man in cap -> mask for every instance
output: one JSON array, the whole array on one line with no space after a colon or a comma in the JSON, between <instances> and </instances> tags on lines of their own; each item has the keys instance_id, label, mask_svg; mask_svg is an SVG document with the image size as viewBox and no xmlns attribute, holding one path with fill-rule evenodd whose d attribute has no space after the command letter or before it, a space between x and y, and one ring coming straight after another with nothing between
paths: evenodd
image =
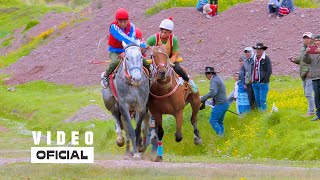
<instances>
[{"instance_id":1,"label":"man in cap","mask_svg":"<svg viewBox=\"0 0 320 180\"><path fill-rule=\"evenodd\" d=\"M294 58L289 58L290 61L296 64L300 65L300 76L303 82L304 93L306 98L307 98L308 104L308 110L306 114L303 116L312 116L314 113L314 98L312 94L313 92L312 80L311 79L309 75L308 77L310 65L306 63L303 61L303 57L306 52L306 49L308 45L311 45L312 41L312 33L310 32L305 32L303 35L303 47L301 48L299 57L292 59Z\"/></svg>"},{"instance_id":2,"label":"man in cap","mask_svg":"<svg viewBox=\"0 0 320 180\"><path fill-rule=\"evenodd\" d=\"M310 70L309 75L312 81L314 93L314 100L316 108L317 109L316 112L317 117L316 117L311 121L316 121L320 119L320 35L318 35L314 37L314 42L317 47L316 51L315 49L315 55L313 52L311 55L311 51L310 47L308 47L306 48L306 52L303 57L303 61L308 64L310 64Z\"/></svg>"},{"instance_id":3,"label":"man in cap","mask_svg":"<svg viewBox=\"0 0 320 180\"><path fill-rule=\"evenodd\" d=\"M122 8L121 8L116 11L115 19L116 20L111 23L109 31L109 38L108 45L109 57L111 60L111 62L105 73L105 74L102 78L102 83L105 87L106 88L108 86L109 82L109 76L115 69L118 65L120 61L124 56L124 49L122 45L122 41L123 41L127 44L136 44L137 42L136 38L135 37L136 35L135 28L134 24L129 21L129 15L127 10Z\"/></svg>"},{"instance_id":4,"label":"man in cap","mask_svg":"<svg viewBox=\"0 0 320 180\"><path fill-rule=\"evenodd\" d=\"M248 97L250 104L250 109L253 110L257 108L257 105L256 105L254 93L252 87L252 73L254 61L254 51L252 47L246 47L244 50L245 57L244 64L244 69L245 83L245 87L247 91Z\"/></svg>"},{"instance_id":5,"label":"man in cap","mask_svg":"<svg viewBox=\"0 0 320 180\"><path fill-rule=\"evenodd\" d=\"M190 84L193 93L199 92L198 91L198 89L196 85L193 80L189 78L189 77L177 61L178 57L180 51L179 44L177 37L172 34L172 32L174 28L174 23L173 23L171 18L167 19L165 19L159 24L160 32L150 36L147 40L147 47L154 46L165 45L166 48L168 53L170 63L172 66L175 72L180 76L187 82Z\"/></svg>"},{"instance_id":6,"label":"man in cap","mask_svg":"<svg viewBox=\"0 0 320 180\"><path fill-rule=\"evenodd\" d=\"M224 83L216 73L213 67L206 67L205 70L205 75L208 80L210 80L210 92L205 95L201 97L201 101L204 105L207 99L212 98L213 98L213 103L214 107L212 109L211 115L209 121L212 127L215 131L218 136L224 136L224 120L225 114L229 107L229 106L226 95L226 89Z\"/></svg>"},{"instance_id":7,"label":"man in cap","mask_svg":"<svg viewBox=\"0 0 320 180\"><path fill-rule=\"evenodd\" d=\"M252 86L254 92L255 98L255 100L260 111L267 111L267 105L266 100L269 89L270 75L271 77L272 71L272 65L270 59L266 54L265 51L268 47L266 46L262 43L257 43L255 47L252 48L256 49L256 54L254 57L254 66L252 76L253 83Z\"/></svg>"}]
</instances>

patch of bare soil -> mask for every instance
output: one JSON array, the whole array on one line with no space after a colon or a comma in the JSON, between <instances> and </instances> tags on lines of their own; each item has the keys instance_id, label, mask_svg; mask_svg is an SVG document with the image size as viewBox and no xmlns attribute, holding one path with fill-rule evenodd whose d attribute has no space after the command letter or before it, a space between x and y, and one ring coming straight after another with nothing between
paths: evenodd
<instances>
[{"instance_id":1,"label":"patch of bare soil","mask_svg":"<svg viewBox=\"0 0 320 180\"><path fill-rule=\"evenodd\" d=\"M9 130L5 127L0 125L0 133L7 133L8 131Z\"/></svg>"},{"instance_id":2,"label":"patch of bare soil","mask_svg":"<svg viewBox=\"0 0 320 180\"><path fill-rule=\"evenodd\" d=\"M198 13L195 8L176 8L163 11L149 18L144 16L145 10L154 4L139 0L125 0L121 1L103 0L103 7L99 9L95 8L91 10L90 19L72 28L65 29L59 37L33 51L30 55L22 58L16 63L0 72L14 75L6 83L11 84L23 83L35 80L43 80L60 84L87 85L99 84L100 72L105 70L107 64L91 64L90 61L104 61L108 59L107 44L107 38L109 26L114 19L114 13L117 8L124 7L129 10L132 21L137 26L143 30L145 38L157 32L162 19L172 16L175 24L174 34L180 39L181 55L184 59L183 65L188 67L189 72L202 73L205 66L212 65L225 76L230 76L238 70L238 59L246 46L254 46L258 42L262 42L269 47L266 52L272 62L274 75L298 75L299 67L287 59L298 54L302 44L302 34L307 31L317 33L320 28L320 21L318 17L320 13L320 9L303 9L297 8L293 13L279 19L268 17L267 1L257 1L250 3L236 5L218 16L211 19L207 19ZM35 67L45 67L40 70L34 70Z\"/></svg>"},{"instance_id":3,"label":"patch of bare soil","mask_svg":"<svg viewBox=\"0 0 320 180\"><path fill-rule=\"evenodd\" d=\"M320 168L287 167L281 166L271 166L255 164L240 164L226 163L222 164L218 163L184 163L162 162L155 162L140 160L95 160L94 166L95 165L101 166L108 169L113 168L118 170L131 168L130 169L150 168L159 172L166 172L166 176L173 175L181 175L185 176L190 173L194 176L199 175L198 178L219 177L223 178L228 177L254 177L259 179L263 177L271 178L302 179L318 179L320 176ZM29 163L31 158L0 158L0 166L13 163Z\"/></svg>"},{"instance_id":4,"label":"patch of bare soil","mask_svg":"<svg viewBox=\"0 0 320 180\"><path fill-rule=\"evenodd\" d=\"M102 109L97 105L93 104L80 109L77 113L64 121L64 122L68 123L69 122L79 122L92 120L96 119L103 120L109 120L113 118L112 115L107 114L106 112L107 111Z\"/></svg>"}]
</instances>

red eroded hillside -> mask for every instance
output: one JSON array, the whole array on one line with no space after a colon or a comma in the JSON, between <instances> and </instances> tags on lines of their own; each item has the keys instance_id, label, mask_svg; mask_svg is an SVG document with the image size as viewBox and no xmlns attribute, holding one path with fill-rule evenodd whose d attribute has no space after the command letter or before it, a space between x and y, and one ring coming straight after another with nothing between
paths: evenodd
<instances>
[{"instance_id":1,"label":"red eroded hillside","mask_svg":"<svg viewBox=\"0 0 320 180\"><path fill-rule=\"evenodd\" d=\"M279 19L273 18L268 18L267 7L267 2L261 1L238 5L211 19L207 19L198 13L195 8L177 8L166 10L148 18L144 16L145 10L152 5L140 0L131 1L127 0L122 1L104 0L104 6L100 9L92 9L89 19L76 26L66 28L59 36L35 50L29 55L22 58L16 63L2 71L2 73L9 73L13 75L7 84L23 83L34 80L43 80L63 84L86 85L98 84L101 72L105 70L106 65L89 64L90 60L101 61L108 59L107 44L107 37L109 24L114 18L114 13L117 8L124 7L129 10L132 21L138 27L143 30L145 38L157 32L162 19L172 16L175 24L174 34L180 39L181 55L184 59L183 65L193 72L201 73L206 65L212 65L224 75L229 76L238 69L238 60L245 46L253 46L258 42L262 42L269 47L267 53L271 59L273 66L273 74L298 75L299 67L289 62L287 58L298 54L302 44L302 35L305 31L309 31L320 34L320 22L319 17L320 9L297 9L288 16ZM34 27L33 31L37 31L46 20L44 19L38 26ZM62 17L67 19L69 15Z\"/></svg>"}]
</instances>

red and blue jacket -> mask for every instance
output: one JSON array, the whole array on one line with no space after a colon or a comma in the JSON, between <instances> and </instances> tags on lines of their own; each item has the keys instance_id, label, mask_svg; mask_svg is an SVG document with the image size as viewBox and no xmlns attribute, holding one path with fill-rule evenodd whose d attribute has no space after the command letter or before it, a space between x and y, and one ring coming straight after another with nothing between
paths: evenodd
<instances>
[{"instance_id":1,"label":"red and blue jacket","mask_svg":"<svg viewBox=\"0 0 320 180\"><path fill-rule=\"evenodd\" d=\"M126 28L122 29L119 27L117 21L115 21L110 25L109 34L109 39L108 46L109 44L108 51L111 52L120 53L124 52L124 49L122 45L122 41L123 41L127 44L136 43L136 39L135 37L136 35L135 28L134 24L129 22Z\"/></svg>"}]
</instances>

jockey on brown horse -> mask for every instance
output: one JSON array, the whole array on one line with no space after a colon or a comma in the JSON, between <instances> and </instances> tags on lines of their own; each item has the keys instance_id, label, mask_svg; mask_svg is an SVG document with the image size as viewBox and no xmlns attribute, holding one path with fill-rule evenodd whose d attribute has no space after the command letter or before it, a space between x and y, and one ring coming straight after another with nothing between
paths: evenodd
<instances>
[{"instance_id":1,"label":"jockey on brown horse","mask_svg":"<svg viewBox=\"0 0 320 180\"><path fill-rule=\"evenodd\" d=\"M177 61L180 49L179 48L179 43L177 37L172 34L172 33L174 26L173 21L170 19L164 19L161 23L159 27L160 28L160 32L153 35L148 38L146 44L147 42L147 47L150 46L154 46L165 45L169 58L169 62L172 66L175 72L187 82L191 85L192 90L195 94L198 90L198 89L194 82L189 77L186 72L182 69L180 65Z\"/></svg>"},{"instance_id":2,"label":"jockey on brown horse","mask_svg":"<svg viewBox=\"0 0 320 180\"><path fill-rule=\"evenodd\" d=\"M162 114L170 114L174 116L176 120L176 142L181 142L182 138L181 128L183 120L183 110L186 104L190 102L192 109L192 113L191 122L194 128L194 143L197 145L202 143L197 126L197 115L201 103L198 90L194 83L182 69L177 61L179 49L177 38L171 35L173 28L173 22L169 19L165 19L159 25L161 33L151 36L147 41L147 45L152 46L152 52L153 60L151 68L153 72L153 81L151 82L150 93L148 104L148 107L155 120L158 138L159 139L158 146L158 152L156 161L162 161L162 140L164 133L162 126ZM183 79L190 83L185 83L184 81L180 81L178 75L180 75Z\"/></svg>"}]
</instances>

